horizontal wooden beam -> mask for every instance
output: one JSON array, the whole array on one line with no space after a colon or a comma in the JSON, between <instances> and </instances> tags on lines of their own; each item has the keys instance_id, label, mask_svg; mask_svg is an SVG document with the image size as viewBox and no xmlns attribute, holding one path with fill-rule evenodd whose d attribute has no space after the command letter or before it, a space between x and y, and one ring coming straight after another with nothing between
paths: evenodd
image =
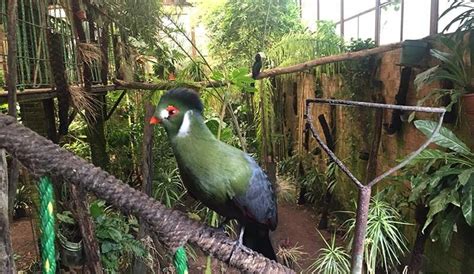
<instances>
[{"instance_id":1,"label":"horizontal wooden beam","mask_svg":"<svg viewBox=\"0 0 474 274\"><path fill-rule=\"evenodd\" d=\"M204 82L177 81L162 81L150 83L142 82L129 82L118 79L114 79L113 81L115 85L123 88L130 89L153 90L168 90L174 88L181 87L185 87L198 90L205 88L216 87L223 87L226 83L218 81Z\"/></svg>"},{"instance_id":2,"label":"horizontal wooden beam","mask_svg":"<svg viewBox=\"0 0 474 274\"><path fill-rule=\"evenodd\" d=\"M258 75L257 79L260 79L286 74L305 71L314 67L331 63L358 59L377 54L397 49L401 47L402 43L400 42L369 49L363 50L355 52L351 52L319 58L295 65L284 67L280 67L267 70L263 71Z\"/></svg>"},{"instance_id":3,"label":"horizontal wooden beam","mask_svg":"<svg viewBox=\"0 0 474 274\"><path fill-rule=\"evenodd\" d=\"M36 89L26 89L17 92L17 101L20 102L36 101L41 100L57 97L58 94L55 88L40 88ZM92 87L92 93L104 93L115 90L120 89L114 85L108 85L106 86L98 85ZM8 93L3 91L4 92L0 92L0 104L7 103L7 97Z\"/></svg>"}]
</instances>

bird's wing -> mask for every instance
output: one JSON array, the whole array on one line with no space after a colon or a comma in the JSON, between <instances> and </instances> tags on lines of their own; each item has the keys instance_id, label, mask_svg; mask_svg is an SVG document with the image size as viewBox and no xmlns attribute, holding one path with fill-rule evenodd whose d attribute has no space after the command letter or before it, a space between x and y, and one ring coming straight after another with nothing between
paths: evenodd
<instances>
[{"instance_id":1,"label":"bird's wing","mask_svg":"<svg viewBox=\"0 0 474 274\"><path fill-rule=\"evenodd\" d=\"M246 156L252 170L252 172L247 190L242 194L234 196L232 200L236 205L239 208L243 211L243 215L253 221L266 226L272 230L276 229L277 223L277 209L275 193L271 184L267 176L255 161L254 159L247 155Z\"/></svg>"}]
</instances>

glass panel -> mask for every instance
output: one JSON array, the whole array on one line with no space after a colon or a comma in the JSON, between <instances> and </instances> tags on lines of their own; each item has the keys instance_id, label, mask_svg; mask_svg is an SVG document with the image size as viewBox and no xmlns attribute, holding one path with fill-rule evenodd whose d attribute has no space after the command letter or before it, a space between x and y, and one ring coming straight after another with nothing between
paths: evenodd
<instances>
[{"instance_id":1,"label":"glass panel","mask_svg":"<svg viewBox=\"0 0 474 274\"><path fill-rule=\"evenodd\" d=\"M320 10L321 8L320 15L320 19L323 20L329 20L335 22L339 22L340 20L340 0L320 0Z\"/></svg>"},{"instance_id":2,"label":"glass panel","mask_svg":"<svg viewBox=\"0 0 474 274\"><path fill-rule=\"evenodd\" d=\"M344 5L344 18L348 18L355 15L375 7L375 0L360 0L356 1L352 0L345 0Z\"/></svg>"},{"instance_id":3,"label":"glass panel","mask_svg":"<svg viewBox=\"0 0 474 274\"><path fill-rule=\"evenodd\" d=\"M380 40L380 44L387 44L400 41L401 14L401 10L399 5L389 5L381 9L381 25Z\"/></svg>"},{"instance_id":4,"label":"glass panel","mask_svg":"<svg viewBox=\"0 0 474 274\"><path fill-rule=\"evenodd\" d=\"M406 0L405 3L404 26L404 32L403 39L419 39L425 37L429 35L430 13L431 0L418 0L414 1Z\"/></svg>"}]
</instances>

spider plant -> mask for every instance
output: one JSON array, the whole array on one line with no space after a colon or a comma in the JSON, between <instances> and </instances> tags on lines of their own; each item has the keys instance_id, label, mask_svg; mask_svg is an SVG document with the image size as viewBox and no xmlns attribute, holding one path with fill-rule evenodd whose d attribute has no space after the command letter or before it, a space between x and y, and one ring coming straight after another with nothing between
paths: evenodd
<instances>
[{"instance_id":1,"label":"spider plant","mask_svg":"<svg viewBox=\"0 0 474 274\"><path fill-rule=\"evenodd\" d=\"M330 243L325 239L319 230L318 231L326 246L326 247L321 248L317 259L308 267L307 271L312 273L331 274L341 274L350 273L350 257L346 250L342 247L336 245L336 235L332 235Z\"/></svg>"},{"instance_id":2,"label":"spider plant","mask_svg":"<svg viewBox=\"0 0 474 274\"><path fill-rule=\"evenodd\" d=\"M464 61L464 57L470 49L462 40L456 36L452 37L440 36L439 40L446 50L431 49L430 54L441 62L441 64L433 67L417 75L414 82L418 90L419 89L426 85L439 81L448 80L452 82L455 88L450 89L443 89L441 88L435 89L425 97L418 101L418 105L423 104L427 99L432 98L438 100L446 96L450 97L450 102L446 107L448 111L451 110L452 106L457 103L462 95L474 92L474 88L471 84L471 74L469 66Z\"/></svg>"},{"instance_id":3,"label":"spider plant","mask_svg":"<svg viewBox=\"0 0 474 274\"><path fill-rule=\"evenodd\" d=\"M372 198L368 214L368 220L364 251L364 259L368 273L375 273L378 266L381 267L387 272L400 264L399 258L403 256L407 251L406 238L401 234L400 226L409 224L401 221L401 216L396 209L386 202L381 199L379 194ZM356 219L355 212L351 213L355 216L344 223L349 228L345 236L350 238L352 243L354 235Z\"/></svg>"},{"instance_id":4,"label":"spider plant","mask_svg":"<svg viewBox=\"0 0 474 274\"><path fill-rule=\"evenodd\" d=\"M295 246L285 245L280 245L277 252L277 256L280 260L281 263L290 268L295 269L295 267L300 267L299 263L298 263L306 253L302 251L302 247L297 244L293 245Z\"/></svg>"}]
</instances>

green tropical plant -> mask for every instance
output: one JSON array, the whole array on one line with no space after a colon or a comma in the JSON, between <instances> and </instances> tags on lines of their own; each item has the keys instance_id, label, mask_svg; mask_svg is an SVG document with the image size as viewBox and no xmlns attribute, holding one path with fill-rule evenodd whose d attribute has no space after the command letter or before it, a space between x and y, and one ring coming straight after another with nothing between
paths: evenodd
<instances>
[{"instance_id":1,"label":"green tropical plant","mask_svg":"<svg viewBox=\"0 0 474 274\"><path fill-rule=\"evenodd\" d=\"M153 180L154 186L153 197L161 202L165 205L170 208L180 202L182 198L186 193L186 191L182 183L178 173L178 169L174 167L174 169L167 171L166 170L159 174L159 177Z\"/></svg>"},{"instance_id":2,"label":"green tropical plant","mask_svg":"<svg viewBox=\"0 0 474 274\"><path fill-rule=\"evenodd\" d=\"M445 150L437 149L426 149L411 162L411 170L407 170L412 186L409 201L422 203L428 210L422 229L425 233L429 233L432 240L439 240L445 249L449 248L456 224L464 221L470 226L474 226L474 153L449 129L442 127L433 142ZM429 136L437 126L436 122L424 120L416 120L415 125L424 135Z\"/></svg>"},{"instance_id":3,"label":"green tropical plant","mask_svg":"<svg viewBox=\"0 0 474 274\"><path fill-rule=\"evenodd\" d=\"M318 232L323 240L326 246L320 249L319 254L316 260L311 264L307 270L312 273L331 274L344 274L350 272L350 257L347 251L342 247L336 245L336 236L334 233L329 244L318 229Z\"/></svg>"},{"instance_id":4,"label":"green tropical plant","mask_svg":"<svg viewBox=\"0 0 474 274\"><path fill-rule=\"evenodd\" d=\"M366 267L368 273L375 273L378 266L387 272L400 264L400 258L404 255L407 250L406 240L401 231L401 226L409 224L402 221L402 217L396 209L382 199L379 195L375 195L371 200L368 216L368 220L364 252L364 259ZM348 229L346 236L350 238L352 244L355 228L356 218L354 217L344 222ZM354 216L356 212L351 212Z\"/></svg>"},{"instance_id":5,"label":"green tropical plant","mask_svg":"<svg viewBox=\"0 0 474 274\"><path fill-rule=\"evenodd\" d=\"M270 47L276 41L280 40L282 35L298 30L302 28L297 7L294 1L290 0L285 0L273 2L264 0L251 0L231 1L227 0L225 1L220 1L207 9L204 16L208 33L210 37L210 52L214 56L227 67L237 67L241 66L250 67L256 53Z\"/></svg>"},{"instance_id":6,"label":"green tropical plant","mask_svg":"<svg viewBox=\"0 0 474 274\"><path fill-rule=\"evenodd\" d=\"M116 272L127 267L130 263L132 258L139 258L145 260L148 258L147 250L141 242L135 239L133 235L138 231L138 222L136 218L132 217L126 217L116 212L105 206L105 202L97 200L90 205L90 212L95 222L95 233L100 246L101 256L101 261L104 267L107 272Z\"/></svg>"},{"instance_id":7,"label":"green tropical plant","mask_svg":"<svg viewBox=\"0 0 474 274\"><path fill-rule=\"evenodd\" d=\"M314 33L307 30L296 32L291 32L286 34L275 44L269 49L268 57L272 66L287 66L311 60L320 57L335 55L344 51L343 40L336 32L336 27L334 23L327 21L319 21L317 24L317 29ZM325 65L314 68L315 75L321 75L321 73L325 73L334 74L339 72L340 65L336 63Z\"/></svg>"},{"instance_id":8,"label":"green tropical plant","mask_svg":"<svg viewBox=\"0 0 474 274\"><path fill-rule=\"evenodd\" d=\"M458 24L458 26L454 33L465 31L471 31L474 25L474 6L470 5L465 1L453 1L449 8L447 9L441 14L440 19L446 16L451 14L455 11L459 9L464 9L464 11L449 22L443 30L443 33L447 31L454 25Z\"/></svg>"},{"instance_id":9,"label":"green tropical plant","mask_svg":"<svg viewBox=\"0 0 474 274\"><path fill-rule=\"evenodd\" d=\"M438 100L446 96L450 96L450 103L445 107L449 112L453 105L457 103L462 95L474 92L474 87L471 83L471 69L468 64L464 61L464 56L470 52L469 46L465 44L462 38L462 33L458 33L457 35L451 36L440 36L439 39L440 43L444 46L445 50L431 49L430 54L441 62L441 64L428 69L425 71L417 75L414 82L418 90L419 89L428 84L440 81L450 81L453 83L454 87L450 89L439 88L435 89L426 96L418 101L418 105L422 105L427 99L432 98ZM412 115L410 119L412 120L414 116Z\"/></svg>"}]
</instances>

